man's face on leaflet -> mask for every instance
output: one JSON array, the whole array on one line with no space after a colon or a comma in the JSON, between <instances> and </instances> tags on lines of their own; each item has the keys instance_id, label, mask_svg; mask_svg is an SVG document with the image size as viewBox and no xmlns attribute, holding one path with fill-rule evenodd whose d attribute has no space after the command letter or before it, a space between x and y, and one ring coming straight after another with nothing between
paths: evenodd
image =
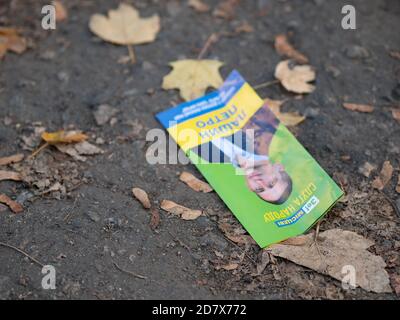
<instances>
[{"instance_id":1,"label":"man's face on leaflet","mask_svg":"<svg viewBox=\"0 0 400 320\"><path fill-rule=\"evenodd\" d=\"M284 168L282 164L271 164L269 160L262 160L256 161L249 159L238 157L239 166L245 171L246 179L247 184L250 190L254 192L265 201L273 203L278 201L287 191L286 191L289 187L289 183Z\"/></svg>"}]
</instances>

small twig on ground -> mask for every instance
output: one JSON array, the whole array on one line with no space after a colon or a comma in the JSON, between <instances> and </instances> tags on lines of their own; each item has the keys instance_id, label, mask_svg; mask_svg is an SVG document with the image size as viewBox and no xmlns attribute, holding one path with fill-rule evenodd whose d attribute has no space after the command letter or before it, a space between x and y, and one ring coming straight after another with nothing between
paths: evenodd
<instances>
[{"instance_id":1,"label":"small twig on ground","mask_svg":"<svg viewBox=\"0 0 400 320\"><path fill-rule=\"evenodd\" d=\"M191 254L191 250L190 247L183 242L174 235L169 231L168 232L171 236L176 241L183 247L189 251Z\"/></svg>"},{"instance_id":2,"label":"small twig on ground","mask_svg":"<svg viewBox=\"0 0 400 320\"><path fill-rule=\"evenodd\" d=\"M28 158L28 159L32 159L43 150L49 146L50 144L47 142L45 143L33 152Z\"/></svg>"},{"instance_id":3,"label":"small twig on ground","mask_svg":"<svg viewBox=\"0 0 400 320\"><path fill-rule=\"evenodd\" d=\"M199 60L201 60L204 56L211 46L219 40L219 34L217 33L212 33L207 40L199 54L197 58Z\"/></svg>"},{"instance_id":4,"label":"small twig on ground","mask_svg":"<svg viewBox=\"0 0 400 320\"><path fill-rule=\"evenodd\" d=\"M136 62L136 58L134 50L132 45L128 45L127 47L128 47L129 56L132 64L135 64Z\"/></svg>"},{"instance_id":5,"label":"small twig on ground","mask_svg":"<svg viewBox=\"0 0 400 320\"><path fill-rule=\"evenodd\" d=\"M114 266L120 271L130 275L137 278L146 280L147 278L146 276L140 275L130 271L122 269L121 266L120 268L116 262L113 262Z\"/></svg>"},{"instance_id":6,"label":"small twig on ground","mask_svg":"<svg viewBox=\"0 0 400 320\"><path fill-rule=\"evenodd\" d=\"M268 87L279 83L279 80L274 80L266 82L265 82L258 85L253 86L254 90L258 90L259 89Z\"/></svg>"},{"instance_id":7,"label":"small twig on ground","mask_svg":"<svg viewBox=\"0 0 400 320\"><path fill-rule=\"evenodd\" d=\"M24 255L29 258L29 259L37 264L43 268L44 266L44 264L43 264L33 257L28 254L22 250L16 247L3 242L0 242L0 246L7 247L12 249Z\"/></svg>"}]
</instances>

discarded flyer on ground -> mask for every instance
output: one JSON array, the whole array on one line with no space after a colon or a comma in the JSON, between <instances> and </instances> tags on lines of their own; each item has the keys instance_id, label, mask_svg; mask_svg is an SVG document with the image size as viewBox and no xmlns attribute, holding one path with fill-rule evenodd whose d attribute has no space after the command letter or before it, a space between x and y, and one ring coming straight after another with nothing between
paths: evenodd
<instances>
[{"instance_id":1,"label":"discarded flyer on ground","mask_svg":"<svg viewBox=\"0 0 400 320\"><path fill-rule=\"evenodd\" d=\"M157 118L202 174L261 248L304 233L315 224L342 196L343 192L289 131L274 115L267 105L241 76L237 71L233 71L226 80L219 90L192 101L181 104L158 114Z\"/></svg>"}]
</instances>

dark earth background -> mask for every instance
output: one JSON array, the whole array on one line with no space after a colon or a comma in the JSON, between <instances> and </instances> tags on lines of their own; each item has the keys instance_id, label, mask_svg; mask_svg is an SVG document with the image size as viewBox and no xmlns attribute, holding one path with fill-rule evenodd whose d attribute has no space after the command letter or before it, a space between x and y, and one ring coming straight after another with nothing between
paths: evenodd
<instances>
[{"instance_id":1,"label":"dark earth background","mask_svg":"<svg viewBox=\"0 0 400 320\"><path fill-rule=\"evenodd\" d=\"M382 193L371 188L372 176L368 179L357 171L367 161L381 168L383 161L390 160L398 177L400 162L400 125L391 115L390 108L400 104L400 62L389 55L390 50L400 50L400 2L396 0L329 1L325 0L262 1L242 0L232 21L217 19L209 13L201 14L188 7L185 0L124 1L137 6L143 16L160 14L162 29L154 43L135 47L138 62L134 65L117 63L121 56L127 55L127 48L106 43L95 37L88 29L89 16L117 7L119 1L63 1L69 10L69 20L58 24L55 31L41 29L41 8L47 1L4 1L0 2L1 25L20 27L32 46L22 55L8 53L0 65L0 157L21 152L23 144L21 138L33 132L35 126L40 125L51 131L74 127L90 134L92 142L101 137L106 143L100 146L106 153L61 169L62 175L76 174L83 183L66 195L48 194L28 200L32 187L22 183L0 182L0 191L24 203L25 211L18 216L7 210L0 212L0 241L17 246L44 263L55 265L57 272L57 290L41 289L41 268L13 250L0 246L0 298L5 299L206 299L222 298L267 299L397 299L395 294L373 294L360 289L345 291L337 280L278 258L275 264L269 264L261 275L254 276L255 263L260 260L260 248L253 246L242 247L229 242L217 226L218 220L227 217L235 222L226 206L215 193L205 194L195 192L178 180L179 175L184 169L200 177L193 165L149 165L146 161L146 132L152 128L162 128L153 115L180 101L178 92L161 90L162 78L170 71L169 62L184 58L195 58L212 32L232 31L243 20L255 27L255 32L220 38L205 56L225 62L221 72L224 77L235 68L253 85L273 80L275 65L283 59L276 52L273 45L275 35L290 32L293 45L308 57L317 71L316 90L302 99L293 99L285 104L284 111L298 111L308 119L292 130L303 145L349 195L332 210L321 223L321 231L337 227L356 232L376 242L370 250L384 258L389 275L400 275L400 228L394 205L400 206L400 195L395 192L395 177ZM194 221L183 221L160 211L161 223L155 232L149 226L150 214L130 195L133 186L144 188L156 204L165 198L194 209L204 210L207 215ZM106 103L118 109L117 124L98 127L92 114L97 106ZM239 268L233 271L215 270L212 261L216 259L215 251L222 253L227 262L231 256L246 254ZM341 9L344 4L353 4L357 11L357 30L341 29ZM37 159L51 159L49 167L76 161L49 147ZM261 96L279 99L295 97L277 84L257 91ZM347 111L341 106L344 101L374 105L376 109L371 115ZM116 269L114 261L122 268L148 277L140 279ZM267 9L265 15L259 14L264 3ZM219 1L205 1L214 8Z\"/></svg>"}]
</instances>

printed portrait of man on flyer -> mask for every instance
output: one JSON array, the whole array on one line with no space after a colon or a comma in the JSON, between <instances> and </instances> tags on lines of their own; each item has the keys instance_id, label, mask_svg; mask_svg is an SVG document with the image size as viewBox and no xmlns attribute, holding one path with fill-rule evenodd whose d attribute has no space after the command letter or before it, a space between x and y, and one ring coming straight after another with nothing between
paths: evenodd
<instances>
[{"instance_id":1,"label":"printed portrait of man on flyer","mask_svg":"<svg viewBox=\"0 0 400 320\"><path fill-rule=\"evenodd\" d=\"M254 114L242 129L230 136L216 139L191 149L198 155L205 160L212 163L230 163L236 167L243 170L248 188L262 199L273 204L283 204L289 197L292 191L292 180L281 163L271 163L269 153L271 142L279 125L279 121L268 107L269 106L265 105Z\"/></svg>"}]
</instances>

